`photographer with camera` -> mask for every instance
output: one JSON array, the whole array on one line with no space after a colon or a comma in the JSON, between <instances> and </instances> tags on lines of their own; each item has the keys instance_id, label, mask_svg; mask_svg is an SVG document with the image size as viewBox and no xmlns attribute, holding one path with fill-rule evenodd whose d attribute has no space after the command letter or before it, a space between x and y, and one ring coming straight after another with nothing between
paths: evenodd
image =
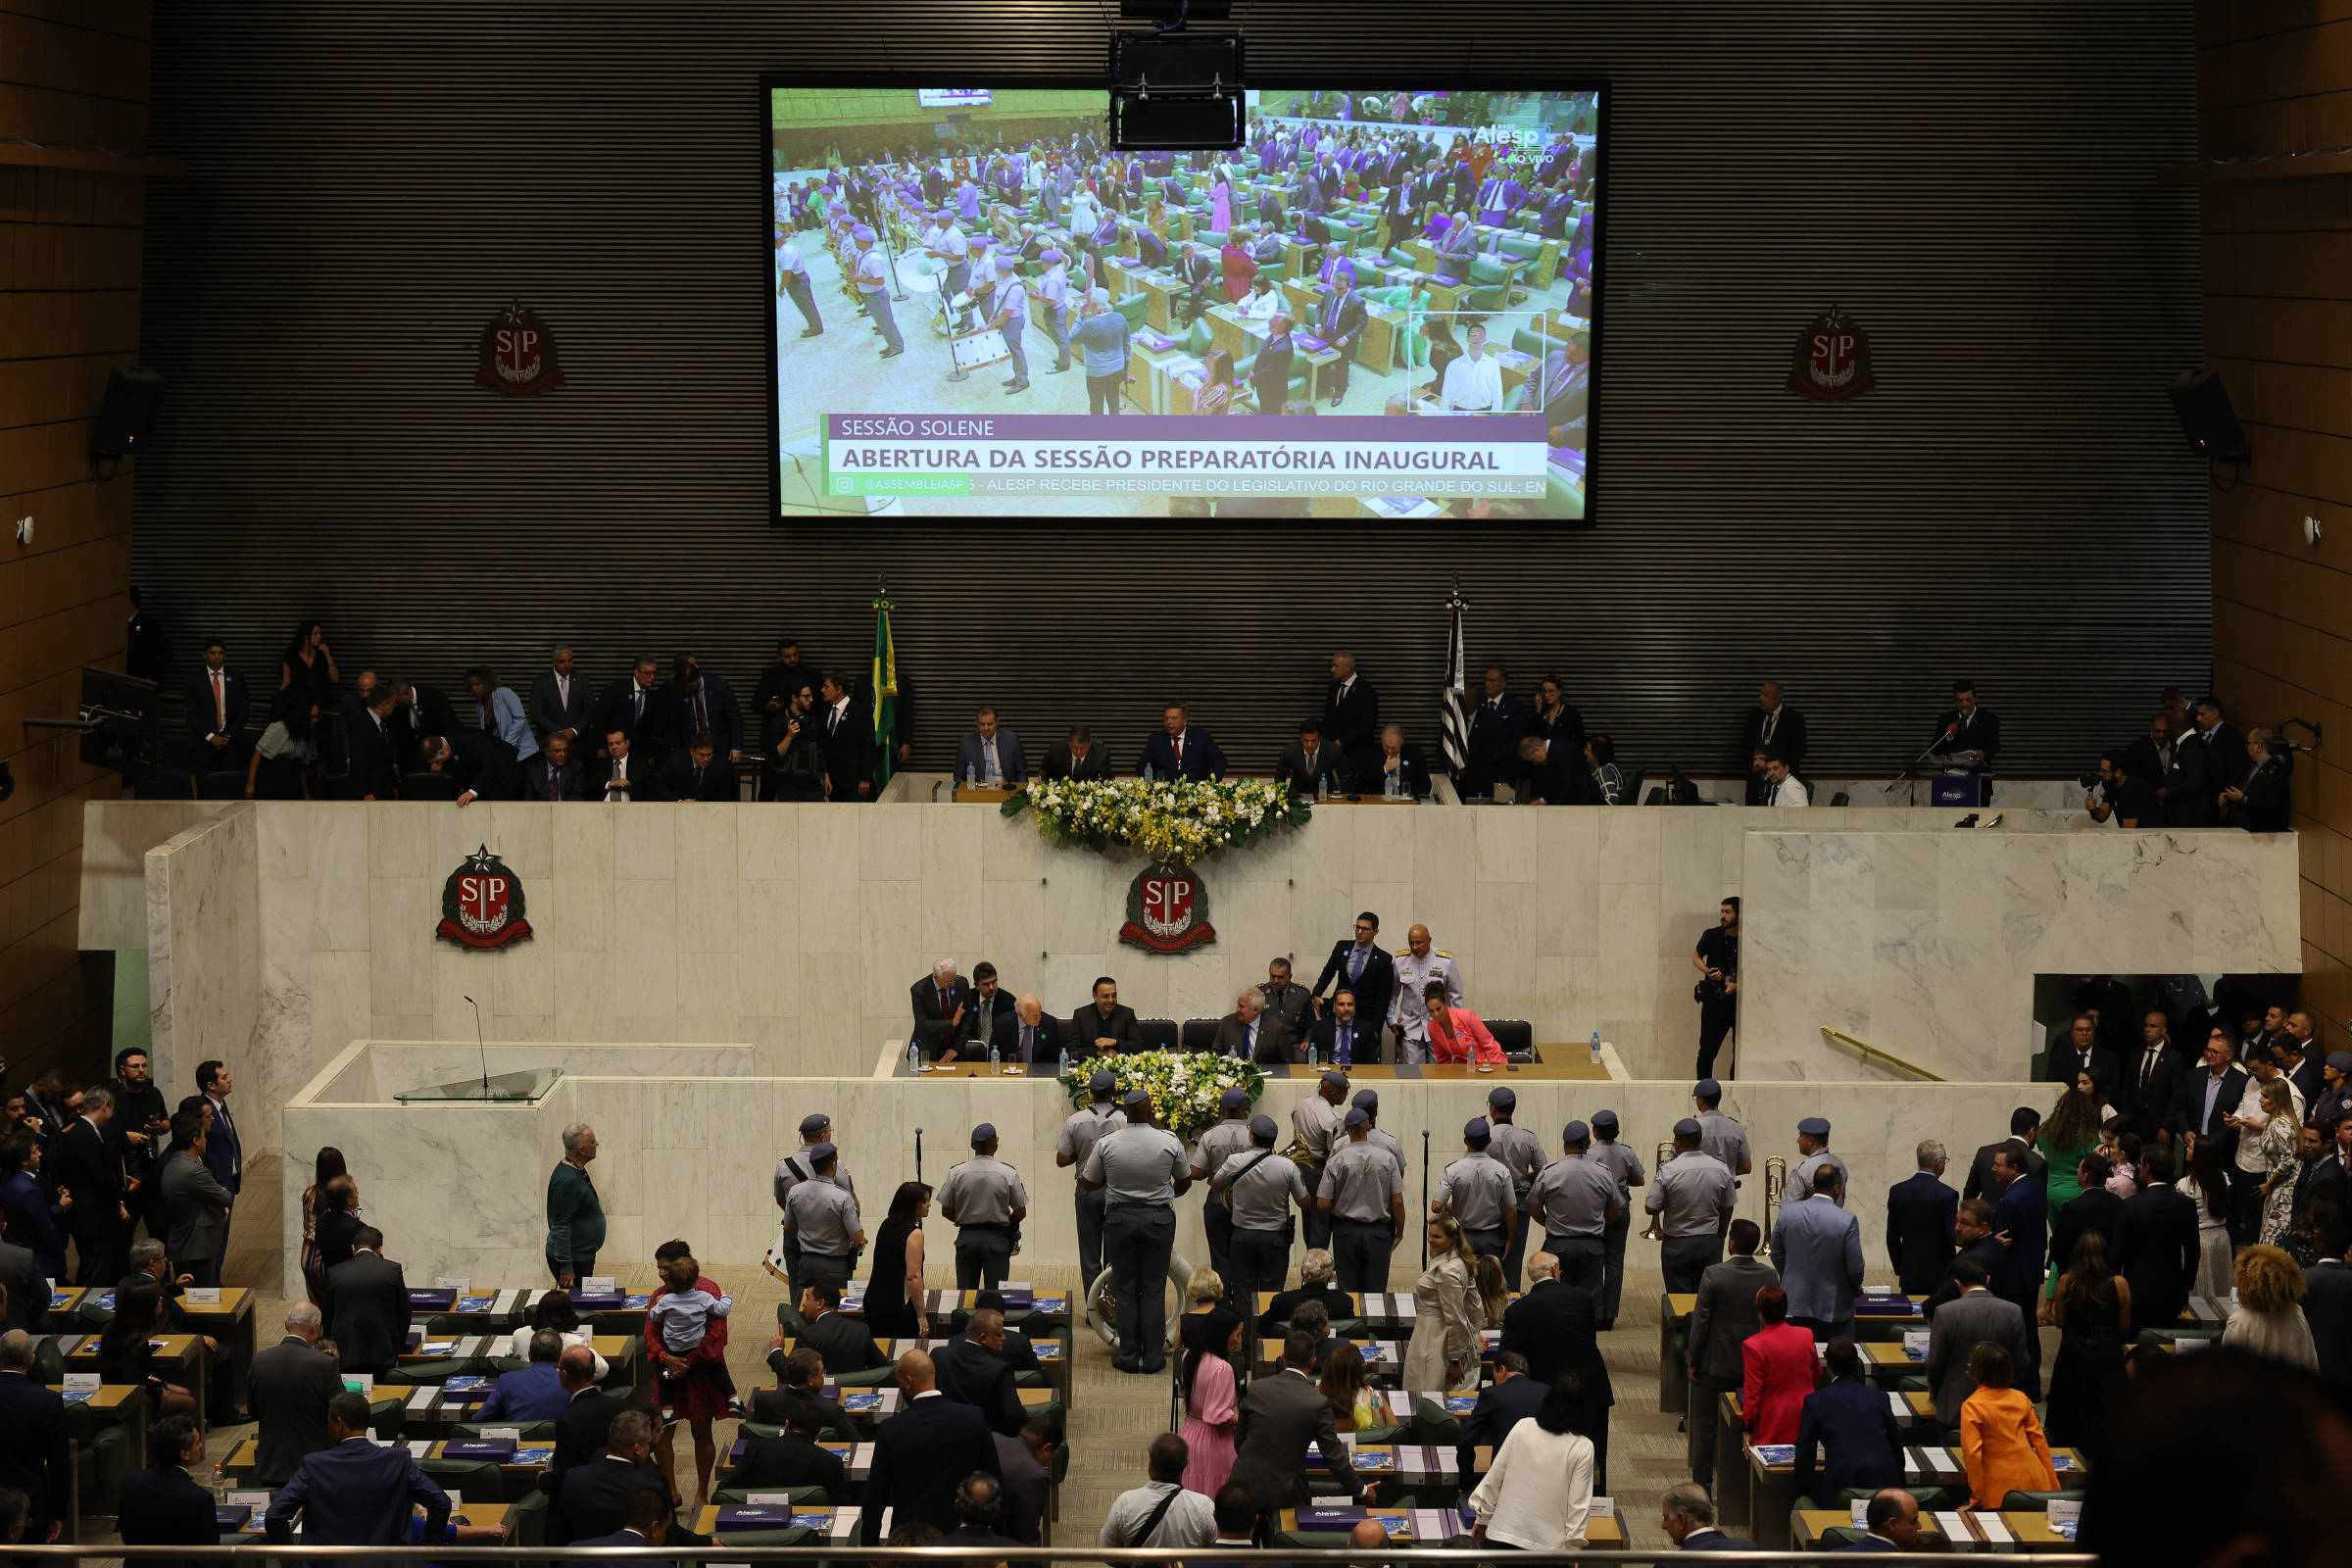
<instances>
[{"instance_id":1,"label":"photographer with camera","mask_svg":"<svg viewBox=\"0 0 2352 1568\"><path fill-rule=\"evenodd\" d=\"M1702 1080L1715 1077L1714 1062L1726 1037L1736 1028L1739 958L1740 897L1732 896L1721 901L1719 925L1704 932L1697 943L1690 962L1704 977L1693 987L1693 998L1701 1009L1695 1077Z\"/></svg>"},{"instance_id":2,"label":"photographer with camera","mask_svg":"<svg viewBox=\"0 0 2352 1568\"><path fill-rule=\"evenodd\" d=\"M2102 754L2097 774L2083 776L2081 781L2089 793L2085 807L2094 823L2114 822L2125 828L2153 827L2161 825L2163 808L2154 783L2132 774L2129 752L2123 750L2112 750Z\"/></svg>"}]
</instances>

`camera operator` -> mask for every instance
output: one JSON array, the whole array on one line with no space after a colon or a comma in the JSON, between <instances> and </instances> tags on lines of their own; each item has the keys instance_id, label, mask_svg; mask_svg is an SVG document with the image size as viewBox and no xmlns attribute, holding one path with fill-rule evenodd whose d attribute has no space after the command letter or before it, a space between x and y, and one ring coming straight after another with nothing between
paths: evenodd
<instances>
[{"instance_id":1,"label":"camera operator","mask_svg":"<svg viewBox=\"0 0 2352 1568\"><path fill-rule=\"evenodd\" d=\"M2153 783L2135 776L2129 770L2130 754L2122 749L2102 753L2097 775L2082 781L2089 792L2086 808L2094 823L2114 822L2126 828L2162 825L2162 806Z\"/></svg>"},{"instance_id":2,"label":"camera operator","mask_svg":"<svg viewBox=\"0 0 2352 1568\"><path fill-rule=\"evenodd\" d=\"M1690 962L1704 977L1693 987L1693 997L1701 1008L1695 1077L1701 1080L1717 1077L1714 1062L1727 1035L1736 1027L1740 936L1739 931L1740 898L1734 895L1721 901L1719 925L1704 932L1698 940Z\"/></svg>"}]
</instances>

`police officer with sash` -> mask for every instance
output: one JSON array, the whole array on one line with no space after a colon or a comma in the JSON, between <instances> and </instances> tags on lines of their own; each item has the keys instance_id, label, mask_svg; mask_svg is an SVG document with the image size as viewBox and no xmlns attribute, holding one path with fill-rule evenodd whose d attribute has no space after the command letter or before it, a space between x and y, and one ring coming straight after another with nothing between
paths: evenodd
<instances>
[{"instance_id":1,"label":"police officer with sash","mask_svg":"<svg viewBox=\"0 0 2352 1568\"><path fill-rule=\"evenodd\" d=\"M1125 1096L1126 1126L1110 1130L1097 1141L1080 1172L1084 1184L1107 1192L1102 1240L1106 1262L1112 1273L1120 1345L1113 1366L1122 1372L1155 1373L1165 1368L1163 1282L1172 1253L1176 1224L1172 1203L1192 1185L1183 1144L1170 1133L1152 1125L1150 1095L1138 1087Z\"/></svg>"},{"instance_id":2,"label":"police officer with sash","mask_svg":"<svg viewBox=\"0 0 2352 1568\"><path fill-rule=\"evenodd\" d=\"M1597 1109L1591 1121L1595 1141L1586 1156L1615 1177L1619 1211L1611 1217L1604 1229L1605 1272L1603 1289L1597 1305L1602 1328L1613 1324L1621 1302L1625 1254L1631 1217L1630 1189L1646 1184L1646 1172L1635 1150L1618 1141L1619 1119L1613 1109Z\"/></svg>"},{"instance_id":3,"label":"police officer with sash","mask_svg":"<svg viewBox=\"0 0 2352 1568\"><path fill-rule=\"evenodd\" d=\"M903 353L905 345L891 308L890 293L890 272L883 253L875 245L875 232L871 226L860 222L852 229L852 238L857 247L856 284L860 300L882 333L887 345L878 358L891 358Z\"/></svg>"},{"instance_id":4,"label":"police officer with sash","mask_svg":"<svg viewBox=\"0 0 2352 1568\"><path fill-rule=\"evenodd\" d=\"M1569 1121L1562 1133L1563 1157L1548 1164L1535 1183L1530 1202L1544 1231L1544 1250L1557 1257L1560 1281L1594 1293L1596 1305L1604 1275L1604 1232L1611 1211L1618 1208L1617 1186L1609 1171L1586 1157L1592 1139L1586 1122Z\"/></svg>"},{"instance_id":5,"label":"police officer with sash","mask_svg":"<svg viewBox=\"0 0 2352 1568\"><path fill-rule=\"evenodd\" d=\"M1279 1128L1270 1116L1258 1113L1247 1125L1252 1149L1223 1160L1210 1182L1220 1200L1230 1205L1230 1255L1235 1277L1228 1282L1227 1305L1242 1313L1246 1321L1254 1321L1259 1293L1279 1293L1285 1286L1294 1228L1293 1203L1305 1210L1312 1201L1298 1164L1274 1151Z\"/></svg>"},{"instance_id":6,"label":"police officer with sash","mask_svg":"<svg viewBox=\"0 0 2352 1568\"><path fill-rule=\"evenodd\" d=\"M1490 1153L1511 1176L1518 1218L1501 1261L1508 1290L1519 1289L1528 1237L1531 1230L1530 1200L1534 1183L1545 1163L1538 1137L1514 1123L1516 1093L1507 1087L1497 1086L1489 1093Z\"/></svg>"},{"instance_id":7,"label":"police officer with sash","mask_svg":"<svg viewBox=\"0 0 2352 1568\"><path fill-rule=\"evenodd\" d=\"M774 1198L780 1210L788 1211L788 1200L793 1187L813 1177L811 1157L815 1146L830 1145L832 1125L826 1113L811 1113L804 1117L799 1128L804 1147L779 1162L773 1177ZM799 1299L803 1285L799 1263L801 1248L797 1237L787 1230L782 1238L782 1250L795 1302ZM846 1169L837 1165L833 1183L855 1197L854 1182Z\"/></svg>"},{"instance_id":8,"label":"police officer with sash","mask_svg":"<svg viewBox=\"0 0 2352 1568\"><path fill-rule=\"evenodd\" d=\"M1224 1282L1228 1301L1236 1300L1237 1278L1229 1250L1234 1218L1221 1191L1215 1189L1215 1178L1223 1162L1250 1148L1248 1091L1237 1086L1226 1089L1221 1098L1222 1119L1201 1134L1189 1166L1193 1182L1211 1184L1201 1213L1211 1268Z\"/></svg>"},{"instance_id":9,"label":"police officer with sash","mask_svg":"<svg viewBox=\"0 0 2352 1568\"><path fill-rule=\"evenodd\" d=\"M1054 1151L1057 1168L1083 1167L1099 1138L1124 1121L1115 1104L1115 1076L1109 1069L1099 1069L1089 1079L1090 1102L1067 1117ZM1101 1273L1102 1257L1102 1235L1105 1203L1105 1193L1079 1180L1075 1185L1075 1214L1081 1272L1080 1297L1084 1298Z\"/></svg>"},{"instance_id":10,"label":"police officer with sash","mask_svg":"<svg viewBox=\"0 0 2352 1568\"><path fill-rule=\"evenodd\" d=\"M1446 1166L1437 1197L1432 1201L1433 1212L1450 1212L1460 1226L1474 1253L1501 1257L1518 1223L1517 1198L1510 1173L1491 1155L1491 1130L1487 1118L1473 1118L1463 1126L1464 1156Z\"/></svg>"},{"instance_id":11,"label":"police officer with sash","mask_svg":"<svg viewBox=\"0 0 2352 1568\"><path fill-rule=\"evenodd\" d=\"M788 1200L784 1223L785 1235L798 1238L801 1275L811 1285L828 1283L838 1287L847 1285L854 1274L857 1256L866 1243L856 1199L834 1181L838 1154L832 1143L819 1143L807 1152L813 1174L810 1179L796 1183Z\"/></svg>"},{"instance_id":12,"label":"police officer with sash","mask_svg":"<svg viewBox=\"0 0 2352 1568\"><path fill-rule=\"evenodd\" d=\"M1342 1124L1348 1140L1332 1152L1316 1193L1317 1207L1331 1216L1333 1250L1341 1289L1350 1293L1387 1290L1390 1258L1404 1232L1402 1166L1384 1150L1368 1141L1372 1116L1358 1104L1348 1111Z\"/></svg>"},{"instance_id":13,"label":"police officer with sash","mask_svg":"<svg viewBox=\"0 0 2352 1568\"><path fill-rule=\"evenodd\" d=\"M996 1289L1007 1273L1016 1230L1028 1212L1028 1196L1017 1170L996 1158L1000 1140L992 1123L981 1123L971 1133L972 1159L954 1165L938 1192L939 1211L958 1229L955 1248L957 1290Z\"/></svg>"}]
</instances>

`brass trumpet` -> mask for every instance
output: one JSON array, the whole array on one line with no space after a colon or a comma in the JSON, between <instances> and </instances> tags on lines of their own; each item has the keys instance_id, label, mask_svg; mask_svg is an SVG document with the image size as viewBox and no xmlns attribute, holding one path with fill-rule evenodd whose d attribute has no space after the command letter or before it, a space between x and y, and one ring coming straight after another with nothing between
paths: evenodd
<instances>
[{"instance_id":1,"label":"brass trumpet","mask_svg":"<svg viewBox=\"0 0 2352 1568\"><path fill-rule=\"evenodd\" d=\"M1648 1225L1641 1235L1642 1240L1653 1241L1663 1241L1662 1211L1650 1215ZM1676 1152L1672 1140L1662 1140L1656 1147L1656 1166L1660 1170L1671 1161Z\"/></svg>"},{"instance_id":2,"label":"brass trumpet","mask_svg":"<svg viewBox=\"0 0 2352 1568\"><path fill-rule=\"evenodd\" d=\"M1784 1195L1788 1174L1786 1157L1777 1154L1768 1156L1765 1162L1764 1185L1764 1233L1767 1240L1772 1235Z\"/></svg>"}]
</instances>

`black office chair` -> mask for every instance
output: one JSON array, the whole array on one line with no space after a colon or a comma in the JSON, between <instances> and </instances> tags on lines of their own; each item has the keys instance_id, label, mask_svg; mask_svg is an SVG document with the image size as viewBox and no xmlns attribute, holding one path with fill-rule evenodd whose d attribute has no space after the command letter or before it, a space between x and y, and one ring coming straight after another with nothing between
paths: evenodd
<instances>
[{"instance_id":1,"label":"black office chair","mask_svg":"<svg viewBox=\"0 0 2352 1568\"><path fill-rule=\"evenodd\" d=\"M1644 772L1637 770L1627 775L1621 803L1627 805L1637 804L1642 799L1642 793L1646 777Z\"/></svg>"},{"instance_id":2,"label":"black office chair","mask_svg":"<svg viewBox=\"0 0 2352 1568\"><path fill-rule=\"evenodd\" d=\"M413 801L432 801L455 802L459 793L455 779L447 773L427 771L404 774L399 782L402 799Z\"/></svg>"},{"instance_id":3,"label":"black office chair","mask_svg":"<svg viewBox=\"0 0 2352 1568\"><path fill-rule=\"evenodd\" d=\"M1206 1053L1213 1050L1215 1033L1221 1020L1216 1018L1191 1018L1184 1021L1180 1037L1181 1049L1187 1052Z\"/></svg>"},{"instance_id":4,"label":"black office chair","mask_svg":"<svg viewBox=\"0 0 2352 1568\"><path fill-rule=\"evenodd\" d=\"M1140 1050L1169 1052L1178 1049L1180 1036L1177 1020L1166 1018L1139 1018Z\"/></svg>"},{"instance_id":5,"label":"black office chair","mask_svg":"<svg viewBox=\"0 0 2352 1568\"><path fill-rule=\"evenodd\" d=\"M1527 1020L1491 1018L1485 1020L1490 1033L1503 1050L1507 1060L1529 1064L1534 1060L1532 1024Z\"/></svg>"},{"instance_id":6,"label":"black office chair","mask_svg":"<svg viewBox=\"0 0 2352 1568\"><path fill-rule=\"evenodd\" d=\"M201 777L200 798L206 800L222 800L243 799L247 775L242 769L216 769L205 772Z\"/></svg>"},{"instance_id":7,"label":"black office chair","mask_svg":"<svg viewBox=\"0 0 2352 1568\"><path fill-rule=\"evenodd\" d=\"M1662 806L1666 804L1667 793L1664 786L1654 786L1649 789L1642 804L1648 806Z\"/></svg>"}]
</instances>

